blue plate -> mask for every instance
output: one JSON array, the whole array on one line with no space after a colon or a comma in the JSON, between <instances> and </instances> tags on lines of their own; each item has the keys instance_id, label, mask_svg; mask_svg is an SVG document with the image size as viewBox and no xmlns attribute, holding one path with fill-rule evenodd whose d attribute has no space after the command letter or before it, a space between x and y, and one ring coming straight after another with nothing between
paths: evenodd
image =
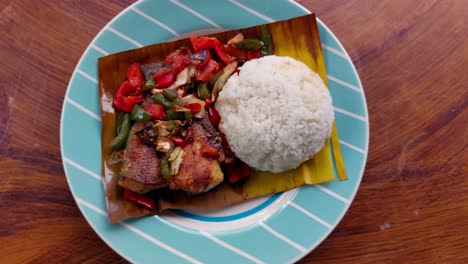
<instances>
[{"instance_id":1,"label":"blue plate","mask_svg":"<svg viewBox=\"0 0 468 264\"><path fill-rule=\"evenodd\" d=\"M174 211L167 215L146 217L114 224L108 222L101 175L101 123L97 85L97 59L102 56L121 51L178 38L193 32L207 32L246 27L307 14L308 11L293 1L219 0L192 1L188 0L154 1L137 1L122 12L101 30L85 51L73 74L64 100L61 124L61 147L63 163L70 188L82 213L99 236L112 248L129 261L136 263L289 263L299 260L326 238L343 217L355 195L362 177L368 149L369 127L365 96L357 73L346 51L329 29L318 19L318 24L328 73L329 87L333 98L337 126L340 133L341 145L349 179L344 182L337 181L315 186L308 186L267 197L261 198L221 210L208 210Z\"/></svg>"}]
</instances>

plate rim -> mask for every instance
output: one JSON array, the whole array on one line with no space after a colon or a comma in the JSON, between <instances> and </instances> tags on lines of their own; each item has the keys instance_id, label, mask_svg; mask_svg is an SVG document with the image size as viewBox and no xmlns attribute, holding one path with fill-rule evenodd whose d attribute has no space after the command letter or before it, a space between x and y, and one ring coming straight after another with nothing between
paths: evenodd
<instances>
[{"instance_id":1,"label":"plate rim","mask_svg":"<svg viewBox=\"0 0 468 264\"><path fill-rule=\"evenodd\" d=\"M325 28L325 29L336 42L343 52L347 61L351 64L352 71L357 80L358 84L362 91L361 94L365 112L366 129L365 146L365 151L362 164L358 178L349 198L349 202L344 207L341 213L338 217L332 228L328 229L322 236L322 237L309 247L305 247L306 251L299 253L296 257L291 259L288 263L295 263L309 254L327 239L343 219L354 201L358 190L361 184L367 162L369 149L370 130L369 113L364 87L362 85L361 79L351 58L341 42L325 23L316 15L316 19L318 23ZM102 241L115 252L128 261L132 263L137 263L123 252L115 248L110 241L101 234L80 206L71 184L70 178L67 173L64 153L63 148L63 129L65 108L71 85L79 69L79 66L95 41L113 22L117 20L133 7L146 0L138 0L123 9L103 26L100 30L89 43L81 55L73 70L71 77L70 77L62 103L60 123L60 151L62 163L66 180L74 201L83 217ZM295 5L307 14L313 13L300 4L292 0L286 0L291 4Z\"/></svg>"},{"instance_id":2,"label":"plate rim","mask_svg":"<svg viewBox=\"0 0 468 264\"><path fill-rule=\"evenodd\" d=\"M368 109L366 96L362 84L361 79L353 62L347 51L341 42L326 24L317 16L316 17L317 22L323 26L326 30L333 38L337 43L344 53L347 61L352 65L353 74L357 77L358 84L362 91L361 95L362 95L365 112L365 117L367 125L366 130L365 147L366 145L362 166L360 170L358 179L356 184L349 199L350 202L345 206L340 216L337 217L337 220L333 227L327 231L325 235L315 243L309 247L308 247L306 252L302 253L297 257L288 263L295 263L309 254L327 239L331 234L337 227L343 219L346 214L354 201L358 190L361 184L367 162L369 149L370 130L369 113ZM287 0L291 3L295 5L300 8L307 13L310 14L311 12L303 6L293 0Z\"/></svg>"}]
</instances>

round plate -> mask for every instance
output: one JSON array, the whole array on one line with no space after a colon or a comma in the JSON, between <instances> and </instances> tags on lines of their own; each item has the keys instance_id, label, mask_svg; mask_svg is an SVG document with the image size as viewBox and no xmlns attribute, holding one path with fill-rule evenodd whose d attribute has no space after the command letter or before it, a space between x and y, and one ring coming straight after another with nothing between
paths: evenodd
<instances>
[{"instance_id":1,"label":"round plate","mask_svg":"<svg viewBox=\"0 0 468 264\"><path fill-rule=\"evenodd\" d=\"M241 28L290 18L310 13L294 1L218 0L193 1L185 0L156 1L137 1L122 12L101 30L85 51L73 74L64 100L61 124L61 147L63 163L71 191L82 213L99 236L112 248L129 261L136 263L220 263L227 260L232 263L284 263L297 261L313 249L328 236L344 215L354 197L360 183L367 156L369 132L368 116L364 93L358 76L350 58L340 43L328 28L318 19L318 23L326 64L330 91L332 95L337 126L340 133L341 146L349 180L343 182L337 181L315 186L307 186L217 211L172 211L169 215L145 217L114 224L108 222L101 175L101 123L97 85L97 59L105 55L172 39L194 32L210 32L225 29Z\"/></svg>"}]
</instances>

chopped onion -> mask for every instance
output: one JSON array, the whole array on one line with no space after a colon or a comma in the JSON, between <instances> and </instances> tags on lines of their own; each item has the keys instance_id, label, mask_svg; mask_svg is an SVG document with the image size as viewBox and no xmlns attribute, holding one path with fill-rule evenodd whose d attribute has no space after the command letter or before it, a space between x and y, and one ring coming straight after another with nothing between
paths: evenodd
<instances>
[{"instance_id":1,"label":"chopped onion","mask_svg":"<svg viewBox=\"0 0 468 264\"><path fill-rule=\"evenodd\" d=\"M188 72L188 78L190 79L186 80L189 82L191 77L195 77L197 72L195 67L194 66L190 66Z\"/></svg>"},{"instance_id":2,"label":"chopped onion","mask_svg":"<svg viewBox=\"0 0 468 264\"><path fill-rule=\"evenodd\" d=\"M166 153L170 152L173 148L174 146L172 142L169 137L163 137L159 136L157 140L156 147L156 151Z\"/></svg>"},{"instance_id":3,"label":"chopped onion","mask_svg":"<svg viewBox=\"0 0 468 264\"><path fill-rule=\"evenodd\" d=\"M153 129L157 131L159 137L165 137L170 135L169 131L166 129L166 125L167 121L159 121L155 124L153 125Z\"/></svg>"},{"instance_id":4,"label":"chopped onion","mask_svg":"<svg viewBox=\"0 0 468 264\"><path fill-rule=\"evenodd\" d=\"M151 90L151 94L156 94L157 93L162 94L163 93L163 89L153 88Z\"/></svg>"},{"instance_id":5,"label":"chopped onion","mask_svg":"<svg viewBox=\"0 0 468 264\"><path fill-rule=\"evenodd\" d=\"M190 81L191 75L194 70L195 69L193 67L186 67L177 75L176 80L170 87L166 88L167 89L175 89L181 86L186 84ZM193 70L191 70L192 68L193 68Z\"/></svg>"},{"instance_id":6,"label":"chopped onion","mask_svg":"<svg viewBox=\"0 0 468 264\"><path fill-rule=\"evenodd\" d=\"M233 62L229 64L223 69L223 74L218 78L214 85L214 87L212 91L212 101L214 102L216 100L217 96L222 89L224 85L232 74L236 69L237 65L237 62Z\"/></svg>"},{"instance_id":7,"label":"chopped onion","mask_svg":"<svg viewBox=\"0 0 468 264\"><path fill-rule=\"evenodd\" d=\"M238 34L227 42L228 45L237 45L244 40L244 37L242 33L238 33Z\"/></svg>"},{"instance_id":8,"label":"chopped onion","mask_svg":"<svg viewBox=\"0 0 468 264\"><path fill-rule=\"evenodd\" d=\"M181 164L182 164L185 153L181 147L176 147L171 153L168 160L171 164L171 175L177 175Z\"/></svg>"},{"instance_id":9,"label":"chopped onion","mask_svg":"<svg viewBox=\"0 0 468 264\"><path fill-rule=\"evenodd\" d=\"M189 112L192 111L188 108L182 107L175 105L174 107L174 111L177 112Z\"/></svg>"}]
</instances>

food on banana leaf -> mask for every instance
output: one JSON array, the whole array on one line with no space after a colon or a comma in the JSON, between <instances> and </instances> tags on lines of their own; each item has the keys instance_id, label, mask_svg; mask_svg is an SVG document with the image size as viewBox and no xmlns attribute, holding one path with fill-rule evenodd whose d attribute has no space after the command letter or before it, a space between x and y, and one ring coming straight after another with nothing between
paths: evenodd
<instances>
[{"instance_id":1,"label":"food on banana leaf","mask_svg":"<svg viewBox=\"0 0 468 264\"><path fill-rule=\"evenodd\" d=\"M334 179L332 155L329 142L330 135L340 180L346 177L339 147L335 146L338 136L333 120L330 95L325 86L325 69L314 15L310 15L290 20L249 28L154 45L99 58L99 80L102 116L102 156L105 191L110 222L116 222L127 218L160 213L167 209L206 208L220 208L261 196L285 191L306 184L322 183ZM285 37L289 34L294 34L296 41ZM113 158L122 152L124 158Z\"/></svg>"}]
</instances>

